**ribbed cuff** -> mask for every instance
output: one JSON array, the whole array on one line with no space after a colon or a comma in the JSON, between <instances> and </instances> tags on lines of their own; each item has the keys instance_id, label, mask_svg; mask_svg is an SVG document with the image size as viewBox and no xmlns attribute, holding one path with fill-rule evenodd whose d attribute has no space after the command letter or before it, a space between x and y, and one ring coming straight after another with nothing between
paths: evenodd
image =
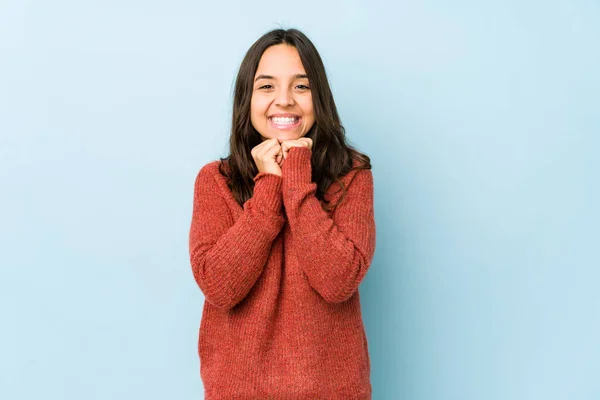
<instances>
[{"instance_id":1,"label":"ribbed cuff","mask_svg":"<svg viewBox=\"0 0 600 400\"><path fill-rule=\"evenodd\" d=\"M278 175L266 172L260 172L253 179L255 183L254 192L252 198L256 208L266 211L276 213L282 211L282 177Z\"/></svg>"},{"instance_id":2,"label":"ribbed cuff","mask_svg":"<svg viewBox=\"0 0 600 400\"><path fill-rule=\"evenodd\" d=\"M308 183L312 183L312 168L311 163L312 151L307 147L294 146L290 148L282 167L282 174L285 188L293 189Z\"/></svg>"}]
</instances>

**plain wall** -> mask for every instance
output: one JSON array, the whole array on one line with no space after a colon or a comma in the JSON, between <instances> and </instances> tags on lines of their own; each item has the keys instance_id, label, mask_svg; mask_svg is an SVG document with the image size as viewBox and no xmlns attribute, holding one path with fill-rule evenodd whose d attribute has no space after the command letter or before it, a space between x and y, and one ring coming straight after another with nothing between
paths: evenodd
<instances>
[{"instance_id":1,"label":"plain wall","mask_svg":"<svg viewBox=\"0 0 600 400\"><path fill-rule=\"evenodd\" d=\"M349 141L372 158L375 187L377 242L375 258L360 290L372 365L373 399L427 400L600 399L600 258L599 254L600 151L600 4L596 1L351 1L257 2L1 0L0 13L0 399L90 400L95 399L202 399L197 342L203 299L189 265L188 242L194 179L203 164L227 155L233 81L245 51L261 35L274 27L301 28L315 44L325 63L335 98Z\"/></svg>"}]
</instances>

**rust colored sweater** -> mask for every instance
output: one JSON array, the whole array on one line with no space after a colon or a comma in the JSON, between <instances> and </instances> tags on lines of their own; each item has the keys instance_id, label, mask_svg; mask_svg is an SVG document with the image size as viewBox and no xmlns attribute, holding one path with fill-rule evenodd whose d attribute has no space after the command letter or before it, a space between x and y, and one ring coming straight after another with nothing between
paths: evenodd
<instances>
[{"instance_id":1,"label":"rust colored sweater","mask_svg":"<svg viewBox=\"0 0 600 400\"><path fill-rule=\"evenodd\" d=\"M334 400L371 399L370 364L367 341L362 319L358 287L366 274L375 251L375 227L373 203L373 178L371 170L353 170L341 178L348 190L344 201L332 212L325 211L315 195L317 185L311 181L311 149L304 147L292 147L282 165L282 176L263 172L256 174L253 196L241 207L235 200L218 168L219 160L210 162L201 168L195 181L193 209L189 241L190 260L194 277L205 298L198 339L200 374L204 387L206 400L235 399L321 399ZM335 204L342 192L334 182L325 196Z\"/></svg>"}]
</instances>

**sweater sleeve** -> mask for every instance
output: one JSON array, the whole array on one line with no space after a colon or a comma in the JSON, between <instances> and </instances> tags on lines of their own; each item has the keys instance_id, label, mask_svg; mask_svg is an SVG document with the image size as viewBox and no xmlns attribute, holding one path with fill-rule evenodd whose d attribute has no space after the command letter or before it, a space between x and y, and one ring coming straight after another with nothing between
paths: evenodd
<instances>
[{"instance_id":1,"label":"sweater sleeve","mask_svg":"<svg viewBox=\"0 0 600 400\"><path fill-rule=\"evenodd\" d=\"M261 172L254 177L255 184L253 196L244 203L243 212L234 224L229 207L218 190L213 170L207 164L199 172L195 182L192 218L189 236L190 261L194 277L206 300L217 307L224 309L231 309L248 294L262 272L268 258L272 243L279 233L285 221L282 205L282 178L278 175Z\"/></svg>"},{"instance_id":2,"label":"sweater sleeve","mask_svg":"<svg viewBox=\"0 0 600 400\"><path fill-rule=\"evenodd\" d=\"M358 170L347 188L346 196L334 211L332 217L324 210L316 196L317 183L311 182L311 149L304 147L291 147L282 166L283 191L283 202L292 234L291 239L301 266L307 276L309 283L327 302L338 303L349 299L357 289L367 272L375 251L376 234L373 201L373 178L371 170Z\"/></svg>"}]
</instances>

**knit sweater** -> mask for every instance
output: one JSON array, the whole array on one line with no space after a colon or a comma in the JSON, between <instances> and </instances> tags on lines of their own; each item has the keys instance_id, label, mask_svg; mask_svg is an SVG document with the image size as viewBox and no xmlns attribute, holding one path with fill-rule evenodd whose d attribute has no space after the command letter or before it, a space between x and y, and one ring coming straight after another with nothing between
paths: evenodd
<instances>
[{"instance_id":1,"label":"knit sweater","mask_svg":"<svg viewBox=\"0 0 600 400\"><path fill-rule=\"evenodd\" d=\"M291 147L282 165L282 176L261 171L254 178L253 196L240 207L218 169L220 160L210 162L201 168L195 181L192 217L189 239L190 260L194 278L205 298L198 336L200 375L204 387L206 400L235 399L319 399L336 400L371 399L370 364L367 340L362 318L358 287L368 271L375 249L375 227L373 203L373 177L370 169L352 170L341 178L347 189L346 198L332 211L325 211L316 195L317 184L312 181L311 148ZM325 198L335 204L341 195L339 185L331 184Z\"/></svg>"}]
</instances>

